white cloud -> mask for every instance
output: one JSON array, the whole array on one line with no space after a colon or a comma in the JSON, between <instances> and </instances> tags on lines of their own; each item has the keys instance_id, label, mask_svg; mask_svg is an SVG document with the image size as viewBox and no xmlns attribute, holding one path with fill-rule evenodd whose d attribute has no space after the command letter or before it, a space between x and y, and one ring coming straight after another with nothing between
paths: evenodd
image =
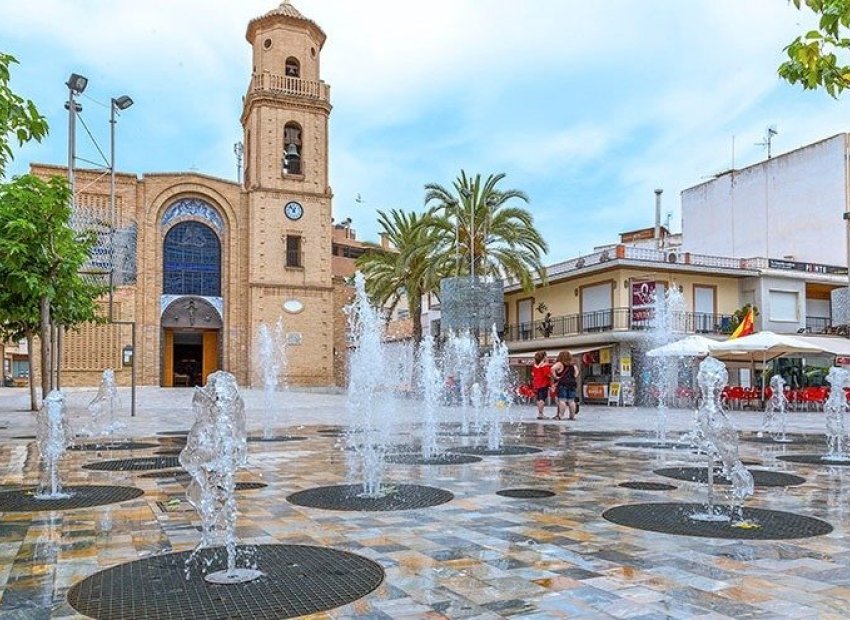
<instances>
[{"instance_id":1,"label":"white cloud","mask_svg":"<svg viewBox=\"0 0 850 620\"><path fill-rule=\"evenodd\" d=\"M321 25L329 37L322 56L323 77L333 86L331 182L336 193L335 213L353 216L362 236L374 236L373 209L381 207L420 208L424 182L450 182L459 170L508 172L508 185L527 189L556 259L613 239L618 231L650 222L654 187L665 187L665 204L678 213L678 191L731 163L731 135L737 135L737 162L753 161L762 154L754 145L768 124L779 124L778 150L786 150L847 128L846 104L834 104L822 94L802 95L775 77L783 46L812 21L788 4L774 0L620 0L602 3L555 0L432 0L426 3L391 0L293 0L298 9ZM248 20L275 7L275 0L114 2L109 0L32 0L0 5L0 37L22 58L21 79L51 116L56 131L49 146L27 148L18 158L62 158L62 82L70 70L86 70L92 98L127 92L138 102L120 123L121 161L139 171L196 167L213 174L234 177L232 144L240 135L238 117L250 67L250 49L243 37ZM366 203L354 206L355 194L362 193Z\"/></svg>"}]
</instances>

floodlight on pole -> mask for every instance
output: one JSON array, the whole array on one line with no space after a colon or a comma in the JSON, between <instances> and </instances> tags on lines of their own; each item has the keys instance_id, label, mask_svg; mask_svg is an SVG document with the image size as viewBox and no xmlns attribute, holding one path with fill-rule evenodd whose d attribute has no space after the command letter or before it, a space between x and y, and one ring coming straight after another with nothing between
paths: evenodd
<instances>
[{"instance_id":1,"label":"floodlight on pole","mask_svg":"<svg viewBox=\"0 0 850 620\"><path fill-rule=\"evenodd\" d=\"M85 91L88 82L88 78L78 74L72 73L66 83L70 91L76 94L81 94Z\"/></svg>"}]
</instances>

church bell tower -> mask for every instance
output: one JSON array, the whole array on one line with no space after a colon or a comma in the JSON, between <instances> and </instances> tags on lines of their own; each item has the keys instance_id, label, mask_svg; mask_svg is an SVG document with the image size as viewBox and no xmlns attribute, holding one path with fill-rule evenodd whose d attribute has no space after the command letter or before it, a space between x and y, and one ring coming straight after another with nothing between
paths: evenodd
<instances>
[{"instance_id":1,"label":"church bell tower","mask_svg":"<svg viewBox=\"0 0 850 620\"><path fill-rule=\"evenodd\" d=\"M244 190L247 194L249 318L251 348L256 349L256 332L261 322L271 326L283 316L288 346L288 381L297 385L331 385L333 381L333 297L331 259L331 190L328 184L328 122L331 109L329 86L320 79L320 55L327 35L286 0L275 9L248 23L246 37L252 48L252 73L241 116L245 149ZM256 383L256 369L252 369L252 381ZM254 359L253 349L247 356Z\"/></svg>"}]
</instances>

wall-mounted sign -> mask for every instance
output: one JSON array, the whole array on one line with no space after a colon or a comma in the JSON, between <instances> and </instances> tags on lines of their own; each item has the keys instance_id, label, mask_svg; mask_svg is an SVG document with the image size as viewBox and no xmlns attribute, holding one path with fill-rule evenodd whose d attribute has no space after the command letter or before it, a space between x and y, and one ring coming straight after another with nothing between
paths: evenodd
<instances>
[{"instance_id":1,"label":"wall-mounted sign","mask_svg":"<svg viewBox=\"0 0 850 620\"><path fill-rule=\"evenodd\" d=\"M784 260L768 259L768 268L781 270L800 271L814 273L842 275L846 275L849 270L845 267L819 264Z\"/></svg>"},{"instance_id":2,"label":"wall-mounted sign","mask_svg":"<svg viewBox=\"0 0 850 620\"><path fill-rule=\"evenodd\" d=\"M300 300L294 299L289 299L284 301L282 305L284 311L291 314L295 314L299 313L304 309L304 305Z\"/></svg>"},{"instance_id":3,"label":"wall-mounted sign","mask_svg":"<svg viewBox=\"0 0 850 620\"><path fill-rule=\"evenodd\" d=\"M632 360L630 355L624 355L620 357L620 375L623 377L630 377L632 370Z\"/></svg>"},{"instance_id":4,"label":"wall-mounted sign","mask_svg":"<svg viewBox=\"0 0 850 620\"><path fill-rule=\"evenodd\" d=\"M632 321L637 322L649 321L652 316L652 310L656 293L656 282L652 281L631 281L631 295Z\"/></svg>"}]
</instances>

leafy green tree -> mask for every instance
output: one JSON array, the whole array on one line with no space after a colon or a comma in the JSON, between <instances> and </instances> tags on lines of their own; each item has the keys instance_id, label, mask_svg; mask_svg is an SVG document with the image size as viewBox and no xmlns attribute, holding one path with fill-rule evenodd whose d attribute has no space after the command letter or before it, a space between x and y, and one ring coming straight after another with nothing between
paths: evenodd
<instances>
[{"instance_id":1,"label":"leafy green tree","mask_svg":"<svg viewBox=\"0 0 850 620\"><path fill-rule=\"evenodd\" d=\"M25 100L11 90L10 83L10 66L18 62L13 56L0 52L0 179L4 178L6 165L13 159L13 152L9 143L10 137L14 137L20 146L31 140L40 141L48 132L48 126L45 118L40 114L31 100Z\"/></svg>"},{"instance_id":2,"label":"leafy green tree","mask_svg":"<svg viewBox=\"0 0 850 620\"><path fill-rule=\"evenodd\" d=\"M32 363L32 354L35 336L39 328L38 300L29 299L11 290L7 287L0 287L0 342L18 342L25 338L30 366L28 381L30 392L30 407L32 411L36 411L38 407ZM3 269L0 265L0 279L3 275Z\"/></svg>"},{"instance_id":3,"label":"leafy green tree","mask_svg":"<svg viewBox=\"0 0 850 620\"><path fill-rule=\"evenodd\" d=\"M438 238L434 230L427 226L429 220L426 214L393 209L388 212L378 210L378 222L382 238L388 242L389 248L373 243L366 243L368 250L356 260L357 268L363 272L366 279L367 292L374 303L386 308L391 313L403 297L406 297L413 326L413 337L415 342L421 341L422 332L421 315L421 304L422 296L438 288L441 275L432 259L433 252L438 246Z\"/></svg>"},{"instance_id":4,"label":"leafy green tree","mask_svg":"<svg viewBox=\"0 0 850 620\"><path fill-rule=\"evenodd\" d=\"M791 0L798 10L805 7L819 17L818 28L799 36L784 49L789 59L779 66L779 76L792 84L800 84L807 90L825 89L828 94L835 98L850 85L850 38L847 33L850 26L850 0Z\"/></svg>"},{"instance_id":5,"label":"leafy green tree","mask_svg":"<svg viewBox=\"0 0 850 620\"><path fill-rule=\"evenodd\" d=\"M95 239L92 233L77 233L69 225L71 214L70 189L65 179L55 176L46 181L33 175L23 175L0 187L0 256L4 257L0 265L0 301L16 299L15 305L5 306L0 318L5 325L30 325L37 315L41 350L41 375L42 397L54 388L55 367L53 362L57 328L66 330L87 322L100 321L96 300L106 289L85 280L80 272L89 259Z\"/></svg>"},{"instance_id":6,"label":"leafy green tree","mask_svg":"<svg viewBox=\"0 0 850 620\"><path fill-rule=\"evenodd\" d=\"M469 176L463 170L450 189L436 183L426 184L425 205L431 207L427 225L437 233L440 245L433 252L435 261L441 270L460 275L469 274L473 265L477 275L516 279L524 290L533 290L535 277L544 283L546 279L542 258L548 248L542 236L534 226L533 217L529 211L515 203L528 203L528 197L524 192L514 189L501 189L497 186L506 176L502 173L490 175L483 181L481 175Z\"/></svg>"}]
</instances>

